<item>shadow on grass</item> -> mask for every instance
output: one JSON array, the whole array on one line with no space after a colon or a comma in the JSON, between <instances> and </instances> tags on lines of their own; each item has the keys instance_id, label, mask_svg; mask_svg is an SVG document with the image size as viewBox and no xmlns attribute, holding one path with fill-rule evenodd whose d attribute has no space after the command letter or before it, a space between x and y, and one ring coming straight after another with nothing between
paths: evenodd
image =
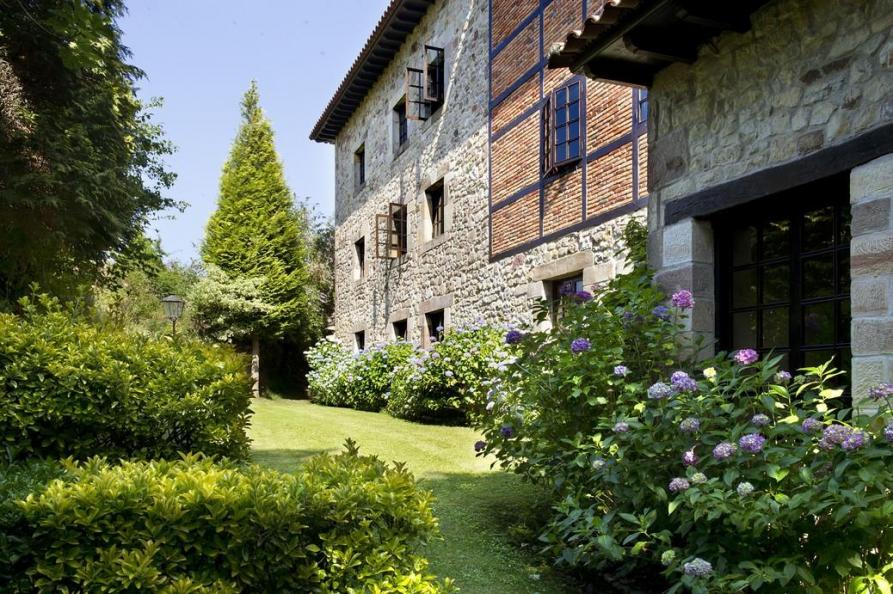
<instances>
[{"instance_id":1,"label":"shadow on grass","mask_svg":"<svg viewBox=\"0 0 893 594\"><path fill-rule=\"evenodd\" d=\"M298 469L300 465L313 456L326 452L334 452L339 450L315 449L316 450L301 449L253 449L251 453L251 461L258 464L269 467L282 472L293 472Z\"/></svg>"}]
</instances>

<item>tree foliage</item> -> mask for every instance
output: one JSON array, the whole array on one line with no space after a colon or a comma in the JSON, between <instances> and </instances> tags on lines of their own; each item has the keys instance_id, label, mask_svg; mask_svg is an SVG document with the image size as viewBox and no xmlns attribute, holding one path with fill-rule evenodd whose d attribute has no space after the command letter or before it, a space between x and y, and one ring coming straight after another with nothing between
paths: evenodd
<instances>
[{"instance_id":1,"label":"tree foliage","mask_svg":"<svg viewBox=\"0 0 893 594\"><path fill-rule=\"evenodd\" d=\"M123 251L141 232L152 212L176 205L161 192L173 182L173 175L166 170L161 158L172 150L135 95L135 83L143 73L128 62L130 52L121 44L121 33L115 21L125 12L122 0L0 0L0 254L0 300L10 301L28 292L29 283L36 282L59 293L73 285L96 280L110 254Z\"/></svg>"},{"instance_id":2,"label":"tree foliage","mask_svg":"<svg viewBox=\"0 0 893 594\"><path fill-rule=\"evenodd\" d=\"M286 340L301 345L308 344L321 330L324 320L316 283L312 282L315 255L307 209L296 207L293 194L286 183L282 165L275 150L272 127L260 108L257 86L253 82L242 101L242 122L222 174L218 207L208 223L201 255L210 272L193 299L193 305L206 328L215 336L238 340L256 337L267 340Z\"/></svg>"}]
</instances>

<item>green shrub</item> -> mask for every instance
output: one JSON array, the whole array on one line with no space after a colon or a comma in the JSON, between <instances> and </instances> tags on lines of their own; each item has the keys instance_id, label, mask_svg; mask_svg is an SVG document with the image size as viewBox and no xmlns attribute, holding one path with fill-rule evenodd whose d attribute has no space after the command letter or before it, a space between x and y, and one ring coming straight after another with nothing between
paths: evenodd
<instances>
[{"instance_id":1,"label":"green shrub","mask_svg":"<svg viewBox=\"0 0 893 594\"><path fill-rule=\"evenodd\" d=\"M430 422L435 421L462 422L483 412L492 379L497 375L500 364L508 359L511 348L505 344L505 333L491 326L475 324L446 332L441 340L434 343L430 350L418 350L406 365L399 368L394 376L387 408L388 413L395 417Z\"/></svg>"},{"instance_id":2,"label":"green shrub","mask_svg":"<svg viewBox=\"0 0 893 594\"><path fill-rule=\"evenodd\" d=\"M888 592L893 576L893 503L889 500L893 479L893 426L889 402L877 413L855 414L841 402L843 390L830 387L838 376L828 365L805 369L794 378L778 371L779 356L760 362L747 350L695 365L695 349L680 346L681 323L691 295L681 292L673 296L676 307L661 309L647 271L641 265L589 301L570 302L562 322L549 333L533 333L522 338L520 355L496 387L492 413L480 422L487 441L475 445L483 453L495 454L505 466L553 490L553 513L541 538L557 563L581 569L624 590L719 592ZM875 394L890 399L893 386L881 386Z\"/></svg>"},{"instance_id":3,"label":"green shrub","mask_svg":"<svg viewBox=\"0 0 893 594\"><path fill-rule=\"evenodd\" d=\"M414 351L413 345L404 341L374 345L363 351L352 354L339 343L324 339L306 353L311 366L308 377L311 399L319 404L348 407L368 411L380 411L387 403L395 370L407 362Z\"/></svg>"},{"instance_id":4,"label":"green shrub","mask_svg":"<svg viewBox=\"0 0 893 594\"><path fill-rule=\"evenodd\" d=\"M426 564L416 551L437 533L437 525L431 511L431 494L418 488L411 474L400 465L391 467L374 457L362 457L350 442L346 452L336 456L325 454L308 461L296 474L285 474L253 465L242 467L191 454L178 461L127 461L114 466L101 459L66 464L67 475L27 498L20 506L28 554L17 561L18 573L28 577L34 592L86 591L245 592L399 592L436 593L450 590L424 573Z\"/></svg>"},{"instance_id":5,"label":"green shrub","mask_svg":"<svg viewBox=\"0 0 893 594\"><path fill-rule=\"evenodd\" d=\"M23 315L0 314L0 433L8 458L21 459L33 456L86 458L93 455L151 457L173 457L183 450L240 457L246 454L249 392L245 361L229 349L190 340L151 339L130 334L121 330L93 325L46 297L22 302Z\"/></svg>"}]
</instances>

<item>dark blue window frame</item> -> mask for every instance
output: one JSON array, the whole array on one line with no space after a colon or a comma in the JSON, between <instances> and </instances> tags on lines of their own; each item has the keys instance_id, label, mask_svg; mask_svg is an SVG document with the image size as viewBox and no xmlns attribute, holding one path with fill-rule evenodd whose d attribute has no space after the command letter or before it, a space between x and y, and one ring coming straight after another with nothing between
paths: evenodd
<instances>
[{"instance_id":1,"label":"dark blue window frame","mask_svg":"<svg viewBox=\"0 0 893 594\"><path fill-rule=\"evenodd\" d=\"M550 138L552 162L552 167L557 167L578 161L583 157L583 141L582 86L579 81L575 81L553 91L551 99L551 123Z\"/></svg>"},{"instance_id":2,"label":"dark blue window frame","mask_svg":"<svg viewBox=\"0 0 893 594\"><path fill-rule=\"evenodd\" d=\"M647 89L639 89L637 95L637 103L636 118L638 123L647 125L649 104L648 103L648 93Z\"/></svg>"}]
</instances>

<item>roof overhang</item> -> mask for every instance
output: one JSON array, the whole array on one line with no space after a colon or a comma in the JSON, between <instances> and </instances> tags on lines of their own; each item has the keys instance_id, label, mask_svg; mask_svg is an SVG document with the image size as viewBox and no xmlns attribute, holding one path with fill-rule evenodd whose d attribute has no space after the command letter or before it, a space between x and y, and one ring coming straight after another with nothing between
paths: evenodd
<instances>
[{"instance_id":1,"label":"roof overhang","mask_svg":"<svg viewBox=\"0 0 893 594\"><path fill-rule=\"evenodd\" d=\"M724 31L747 32L751 27L750 14L772 0L598 0L582 28L569 33L564 41L551 46L548 64L550 68L570 68L573 72L597 79L643 86L650 86L656 74L674 62L691 63L696 60L699 47Z\"/></svg>"},{"instance_id":2,"label":"roof overhang","mask_svg":"<svg viewBox=\"0 0 893 594\"><path fill-rule=\"evenodd\" d=\"M326 107L310 134L310 139L319 142L333 143L336 137L394 57L430 7L437 0L392 0L389 4L363 48Z\"/></svg>"}]
</instances>

